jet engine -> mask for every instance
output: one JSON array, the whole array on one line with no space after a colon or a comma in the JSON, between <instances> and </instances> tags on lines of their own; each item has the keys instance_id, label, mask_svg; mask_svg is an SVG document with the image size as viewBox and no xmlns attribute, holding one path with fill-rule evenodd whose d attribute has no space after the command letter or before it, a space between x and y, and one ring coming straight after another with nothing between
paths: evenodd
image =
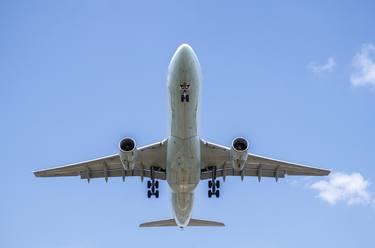
<instances>
[{"instance_id":1,"label":"jet engine","mask_svg":"<svg viewBox=\"0 0 375 248\"><path fill-rule=\"evenodd\" d=\"M134 169L136 159L137 155L137 151L136 144L135 140L131 138L123 138L119 143L119 154L121 161L122 164L125 170L130 170Z\"/></svg>"},{"instance_id":2,"label":"jet engine","mask_svg":"<svg viewBox=\"0 0 375 248\"><path fill-rule=\"evenodd\" d=\"M231 150L231 157L233 164L233 168L236 170L241 170L244 168L246 161L247 161L249 144L247 140L244 138L238 137L240 138L235 138L232 143Z\"/></svg>"}]
</instances>

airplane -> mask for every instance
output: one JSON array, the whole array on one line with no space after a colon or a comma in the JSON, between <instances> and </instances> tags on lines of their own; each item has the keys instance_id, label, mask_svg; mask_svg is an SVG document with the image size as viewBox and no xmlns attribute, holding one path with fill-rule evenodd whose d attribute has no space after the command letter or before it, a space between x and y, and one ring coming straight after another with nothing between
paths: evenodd
<instances>
[{"instance_id":1,"label":"airplane","mask_svg":"<svg viewBox=\"0 0 375 248\"><path fill-rule=\"evenodd\" d=\"M198 125L197 116L199 104L199 95L202 82L201 67L198 59L193 49L187 44L183 44L178 47L171 60L168 69L167 84L169 95L169 110L170 130L167 138L159 142L138 148L134 139L130 137L123 138L118 145L119 153L96 159L33 172L36 177L44 177L79 176L88 181L95 178L104 178L107 183L109 177L122 177L123 182L128 177L140 177L142 181L145 177L149 179L147 183L147 197L159 198L159 180L166 180L171 190L171 201L174 218L170 219L143 223L139 227L153 227L176 226L182 228L189 226L224 226L222 222L195 219L191 218L194 199L194 192L201 180L208 180L208 197L220 197L220 177L224 182L227 176L237 176L242 180L246 177L256 177L260 183L262 177L272 177L277 181L287 175L296 176L329 176L330 170L316 168L260 156L249 152L249 141L242 137L235 138L229 147L218 145L200 138L198 131Z\"/></svg>"}]
</instances>

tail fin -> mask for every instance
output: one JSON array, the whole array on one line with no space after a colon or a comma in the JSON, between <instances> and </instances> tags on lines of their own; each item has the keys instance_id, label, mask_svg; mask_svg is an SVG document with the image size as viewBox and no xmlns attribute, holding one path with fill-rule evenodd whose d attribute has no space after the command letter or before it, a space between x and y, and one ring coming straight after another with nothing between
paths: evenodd
<instances>
[{"instance_id":1,"label":"tail fin","mask_svg":"<svg viewBox=\"0 0 375 248\"><path fill-rule=\"evenodd\" d=\"M166 219L168 220L164 220L149 222L143 223L138 226L140 227L164 227L177 226L177 225L174 219ZM189 222L188 226L211 226L220 227L225 226L224 223L213 221L201 220L195 219L191 219Z\"/></svg>"}]
</instances>

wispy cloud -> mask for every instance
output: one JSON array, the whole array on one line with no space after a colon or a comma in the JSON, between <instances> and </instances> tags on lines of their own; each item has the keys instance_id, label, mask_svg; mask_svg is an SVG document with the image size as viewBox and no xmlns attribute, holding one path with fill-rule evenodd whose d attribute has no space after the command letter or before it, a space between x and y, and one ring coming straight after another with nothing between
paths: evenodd
<instances>
[{"instance_id":1,"label":"wispy cloud","mask_svg":"<svg viewBox=\"0 0 375 248\"><path fill-rule=\"evenodd\" d=\"M369 44L363 44L360 51L355 56L353 60L353 66L354 66L356 70L351 76L351 82L354 86L369 85L375 85L375 45Z\"/></svg>"},{"instance_id":2,"label":"wispy cloud","mask_svg":"<svg viewBox=\"0 0 375 248\"><path fill-rule=\"evenodd\" d=\"M326 180L322 180L312 184L309 188L319 191L318 197L328 202L329 204L334 205L339 202L344 202L348 205L368 205L374 203L375 199L372 195L368 188L370 184L360 173L344 174L346 173L334 173Z\"/></svg>"},{"instance_id":3,"label":"wispy cloud","mask_svg":"<svg viewBox=\"0 0 375 248\"><path fill-rule=\"evenodd\" d=\"M332 72L334 69L336 65L336 62L334 57L329 57L326 63L324 64L318 64L314 61L312 61L308 64L308 68L312 70L316 75L321 75L325 73Z\"/></svg>"}]
</instances>

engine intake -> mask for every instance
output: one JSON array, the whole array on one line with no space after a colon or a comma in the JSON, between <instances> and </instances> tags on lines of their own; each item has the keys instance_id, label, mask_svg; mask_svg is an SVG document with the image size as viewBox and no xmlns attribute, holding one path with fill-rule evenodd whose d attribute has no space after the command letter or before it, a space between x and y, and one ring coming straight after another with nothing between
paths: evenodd
<instances>
[{"instance_id":1,"label":"engine intake","mask_svg":"<svg viewBox=\"0 0 375 248\"><path fill-rule=\"evenodd\" d=\"M136 159L137 155L136 143L134 139L130 138L123 138L119 143L119 154L121 161L122 164L125 170L130 170L134 169Z\"/></svg>"},{"instance_id":2,"label":"engine intake","mask_svg":"<svg viewBox=\"0 0 375 248\"><path fill-rule=\"evenodd\" d=\"M248 142L245 138L239 137L240 138L235 138L232 143L231 150L231 157L233 164L233 168L236 170L242 170L244 167L247 160L248 154L249 143Z\"/></svg>"}]
</instances>

